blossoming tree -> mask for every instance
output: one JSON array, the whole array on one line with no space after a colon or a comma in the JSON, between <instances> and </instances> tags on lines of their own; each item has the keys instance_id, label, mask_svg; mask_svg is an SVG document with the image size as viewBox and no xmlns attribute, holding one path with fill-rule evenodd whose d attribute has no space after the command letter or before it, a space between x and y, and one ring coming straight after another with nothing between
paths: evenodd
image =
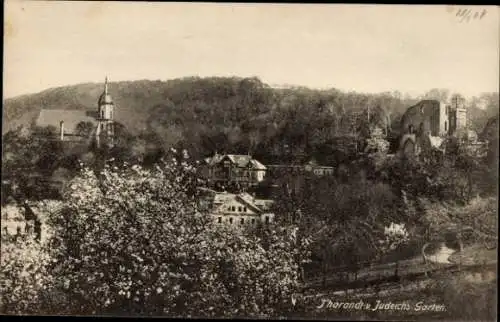
<instances>
[{"instance_id":1,"label":"blossoming tree","mask_svg":"<svg viewBox=\"0 0 500 322\"><path fill-rule=\"evenodd\" d=\"M37 303L37 309L46 313L150 315L193 317L264 317L285 315L292 307L291 296L300 286L296 256L300 254L289 229L270 228L262 238L213 223L209 215L197 210L195 200L186 191L194 179L193 170L187 163L166 162L149 170L136 166L120 170L107 167L99 174L85 168L70 184L61 208L50 215L50 224L55 228L45 251L51 259L50 265L46 266L46 275L52 277L50 286L44 285L45 290L50 289L59 302L54 308L53 302Z\"/></svg>"}]
</instances>

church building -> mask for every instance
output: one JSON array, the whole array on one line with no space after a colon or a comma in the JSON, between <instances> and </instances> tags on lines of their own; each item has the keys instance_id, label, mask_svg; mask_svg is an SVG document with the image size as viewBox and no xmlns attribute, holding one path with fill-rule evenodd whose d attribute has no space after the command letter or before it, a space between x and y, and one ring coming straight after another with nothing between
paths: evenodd
<instances>
[{"instance_id":1,"label":"church building","mask_svg":"<svg viewBox=\"0 0 500 322\"><path fill-rule=\"evenodd\" d=\"M50 127L56 130L58 140L69 142L90 142L95 141L98 147L105 142L112 144L115 131L114 117L115 107L113 100L108 91L108 80L106 76L104 85L104 89L98 100L97 111L58 109L42 109L40 112L35 124L38 127Z\"/></svg>"}]
</instances>

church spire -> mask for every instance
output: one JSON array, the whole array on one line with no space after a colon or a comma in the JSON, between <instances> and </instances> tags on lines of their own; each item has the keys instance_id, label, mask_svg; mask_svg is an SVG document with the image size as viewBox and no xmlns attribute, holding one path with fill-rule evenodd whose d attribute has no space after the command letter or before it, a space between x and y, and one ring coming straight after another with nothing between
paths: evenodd
<instances>
[{"instance_id":1,"label":"church spire","mask_svg":"<svg viewBox=\"0 0 500 322\"><path fill-rule=\"evenodd\" d=\"M104 86L104 90L103 92L99 98L98 103L98 112L101 118L106 119L112 119L112 108L114 104L110 94L109 95L108 88L108 78L106 75L105 80Z\"/></svg>"}]
</instances>

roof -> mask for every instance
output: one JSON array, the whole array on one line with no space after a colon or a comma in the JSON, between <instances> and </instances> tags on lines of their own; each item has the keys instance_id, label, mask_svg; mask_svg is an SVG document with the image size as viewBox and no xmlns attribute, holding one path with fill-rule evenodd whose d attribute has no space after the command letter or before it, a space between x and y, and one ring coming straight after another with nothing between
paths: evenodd
<instances>
[{"instance_id":1,"label":"roof","mask_svg":"<svg viewBox=\"0 0 500 322\"><path fill-rule=\"evenodd\" d=\"M263 165L263 164L258 161L254 159L253 159L250 161L254 168L258 169L259 170L265 170L266 168L267 167Z\"/></svg>"},{"instance_id":2,"label":"roof","mask_svg":"<svg viewBox=\"0 0 500 322\"><path fill-rule=\"evenodd\" d=\"M232 162L236 164L240 167L244 167L248 165L248 163L252 160L251 156L247 155L242 155L228 154L227 156Z\"/></svg>"},{"instance_id":3,"label":"roof","mask_svg":"<svg viewBox=\"0 0 500 322\"><path fill-rule=\"evenodd\" d=\"M256 199L254 202L256 206L260 207L263 210L269 210L272 205L274 204L274 201L269 199Z\"/></svg>"},{"instance_id":4,"label":"roof","mask_svg":"<svg viewBox=\"0 0 500 322\"><path fill-rule=\"evenodd\" d=\"M203 192L212 194L216 194L217 192L215 190L203 187L199 187L195 188L200 192Z\"/></svg>"},{"instance_id":5,"label":"roof","mask_svg":"<svg viewBox=\"0 0 500 322\"><path fill-rule=\"evenodd\" d=\"M100 95L99 101L99 105L108 104L114 104L110 94L104 93Z\"/></svg>"},{"instance_id":6,"label":"roof","mask_svg":"<svg viewBox=\"0 0 500 322\"><path fill-rule=\"evenodd\" d=\"M244 167L248 166L249 162L251 164L253 168L260 170L264 170L267 168L263 164L258 161L254 159L249 155L243 155L229 154L221 155L217 154L212 157L205 158L204 160L207 164L212 165L216 164L223 160L226 156L227 157L235 164L240 167Z\"/></svg>"},{"instance_id":7,"label":"roof","mask_svg":"<svg viewBox=\"0 0 500 322\"><path fill-rule=\"evenodd\" d=\"M42 127L53 126L58 130L60 126L60 121L64 121L64 130L65 134L74 134L77 124L81 122L91 122L92 124L96 124L96 120L92 116L92 112L84 110L70 110L48 109L42 109L36 121L36 125Z\"/></svg>"},{"instance_id":8,"label":"roof","mask_svg":"<svg viewBox=\"0 0 500 322\"><path fill-rule=\"evenodd\" d=\"M253 203L254 201L254 197L251 195L247 193L242 193L238 195L240 196L239 197L245 201L245 202L249 203Z\"/></svg>"},{"instance_id":9,"label":"roof","mask_svg":"<svg viewBox=\"0 0 500 322\"><path fill-rule=\"evenodd\" d=\"M234 198L235 196L234 194L226 193L216 193L214 197L214 203L222 203L230 200Z\"/></svg>"},{"instance_id":10,"label":"roof","mask_svg":"<svg viewBox=\"0 0 500 322\"><path fill-rule=\"evenodd\" d=\"M236 194L228 193L217 193L214 197L214 204L220 204L232 200L237 200L241 201L246 204L250 207L260 212L267 210L273 202L272 200L256 199L251 195L247 193Z\"/></svg>"},{"instance_id":11,"label":"roof","mask_svg":"<svg viewBox=\"0 0 500 322\"><path fill-rule=\"evenodd\" d=\"M205 162L210 165L213 165L221 161L224 156L225 155L216 154L212 157L208 157L204 159Z\"/></svg>"},{"instance_id":12,"label":"roof","mask_svg":"<svg viewBox=\"0 0 500 322\"><path fill-rule=\"evenodd\" d=\"M265 209L262 208L262 205L258 205L256 202L257 200L252 196L247 193L241 193L243 194L236 195L236 199L242 200L248 206L260 212L261 212Z\"/></svg>"},{"instance_id":13,"label":"roof","mask_svg":"<svg viewBox=\"0 0 500 322\"><path fill-rule=\"evenodd\" d=\"M112 98L111 99L111 95L108 94L108 79L106 76L105 81L105 86L104 91L99 98L98 103L99 105L110 104L114 104Z\"/></svg>"}]
</instances>

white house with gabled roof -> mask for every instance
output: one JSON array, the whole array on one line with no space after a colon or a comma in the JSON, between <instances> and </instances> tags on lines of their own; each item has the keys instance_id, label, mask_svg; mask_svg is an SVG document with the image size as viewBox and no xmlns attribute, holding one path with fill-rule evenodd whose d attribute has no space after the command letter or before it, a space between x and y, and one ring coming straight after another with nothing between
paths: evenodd
<instances>
[{"instance_id":1,"label":"white house with gabled roof","mask_svg":"<svg viewBox=\"0 0 500 322\"><path fill-rule=\"evenodd\" d=\"M236 194L224 192L218 192L212 191L212 193L206 195L204 199L206 202L207 207L206 208L217 223L223 224L243 226L255 226L260 223L267 224L274 222L275 216L270 210L273 203L273 200L263 199L258 199L247 193Z\"/></svg>"}]
</instances>

